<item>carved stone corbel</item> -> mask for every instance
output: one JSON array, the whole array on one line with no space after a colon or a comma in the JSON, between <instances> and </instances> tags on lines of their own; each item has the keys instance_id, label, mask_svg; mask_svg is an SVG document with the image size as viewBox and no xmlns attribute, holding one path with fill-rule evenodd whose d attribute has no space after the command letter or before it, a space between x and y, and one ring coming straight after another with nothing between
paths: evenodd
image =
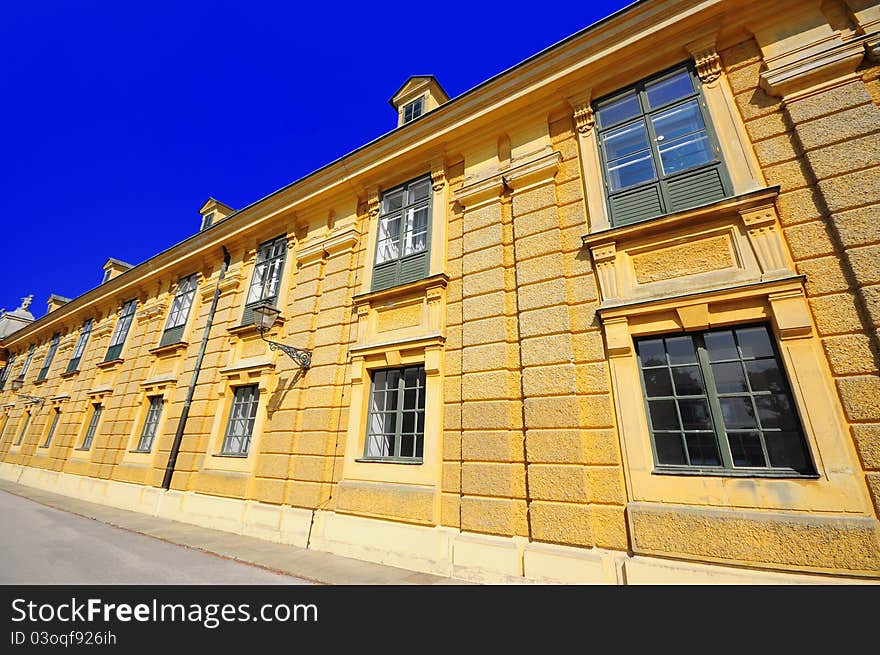
<instances>
[{"instance_id":1,"label":"carved stone corbel","mask_svg":"<svg viewBox=\"0 0 880 655\"><path fill-rule=\"evenodd\" d=\"M432 188L435 192L439 192L444 188L446 184L445 167L442 159L437 159L431 161L431 170Z\"/></svg>"},{"instance_id":2,"label":"carved stone corbel","mask_svg":"<svg viewBox=\"0 0 880 655\"><path fill-rule=\"evenodd\" d=\"M763 275L781 271L789 272L791 268L788 262L782 241L775 206L771 204L744 210L739 212L749 238L757 257Z\"/></svg>"},{"instance_id":3,"label":"carved stone corbel","mask_svg":"<svg viewBox=\"0 0 880 655\"><path fill-rule=\"evenodd\" d=\"M692 42L686 45L686 49L693 58L696 66L697 73L701 81L705 85L710 84L720 78L722 71L721 59L716 49L716 35L712 34Z\"/></svg>"},{"instance_id":4,"label":"carved stone corbel","mask_svg":"<svg viewBox=\"0 0 880 655\"><path fill-rule=\"evenodd\" d=\"M596 269L600 290L603 300L609 300L619 297L619 287L616 269L616 246L614 242L597 245L590 248L594 264Z\"/></svg>"},{"instance_id":5,"label":"carved stone corbel","mask_svg":"<svg viewBox=\"0 0 880 655\"><path fill-rule=\"evenodd\" d=\"M581 134L587 135L592 130L595 125L595 115L589 100L588 100L574 107L574 117L577 131Z\"/></svg>"}]
</instances>

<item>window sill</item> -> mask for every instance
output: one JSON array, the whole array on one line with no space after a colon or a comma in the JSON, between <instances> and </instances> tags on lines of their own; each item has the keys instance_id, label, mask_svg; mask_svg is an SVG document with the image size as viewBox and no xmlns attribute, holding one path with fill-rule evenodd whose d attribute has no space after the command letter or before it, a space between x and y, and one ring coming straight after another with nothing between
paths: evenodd
<instances>
[{"instance_id":1,"label":"window sill","mask_svg":"<svg viewBox=\"0 0 880 655\"><path fill-rule=\"evenodd\" d=\"M448 277L444 272L426 277L416 281L402 284L384 289L358 294L352 297L356 305L378 302L397 295L405 295L412 292L419 291L423 291L430 287L439 286L445 288L448 282Z\"/></svg>"},{"instance_id":2,"label":"window sill","mask_svg":"<svg viewBox=\"0 0 880 655\"><path fill-rule=\"evenodd\" d=\"M660 475L714 477L747 478L782 479L820 479L819 475L815 473L801 473L791 470L739 469L735 470L710 467L695 467L691 468L665 467L656 466L651 474Z\"/></svg>"},{"instance_id":3,"label":"window sill","mask_svg":"<svg viewBox=\"0 0 880 655\"><path fill-rule=\"evenodd\" d=\"M666 231L681 224L691 224L702 219L710 219L723 215L734 214L747 209L774 201L779 194L780 186L773 186L722 199L710 204L620 225L581 236L583 246L588 247L597 246L608 241L613 241L636 234L640 235Z\"/></svg>"},{"instance_id":4,"label":"window sill","mask_svg":"<svg viewBox=\"0 0 880 655\"><path fill-rule=\"evenodd\" d=\"M48 381L46 377L42 378L39 378L33 381L34 386L39 386L44 384Z\"/></svg>"},{"instance_id":5,"label":"window sill","mask_svg":"<svg viewBox=\"0 0 880 655\"><path fill-rule=\"evenodd\" d=\"M375 458L365 457L363 458L356 458L355 461L359 463L370 463L393 464L415 465L419 465L423 464L423 458L390 458L386 457L380 458Z\"/></svg>"},{"instance_id":6,"label":"window sill","mask_svg":"<svg viewBox=\"0 0 880 655\"><path fill-rule=\"evenodd\" d=\"M215 453L211 456L221 458L244 459L248 458L249 454L220 453Z\"/></svg>"},{"instance_id":7,"label":"window sill","mask_svg":"<svg viewBox=\"0 0 880 655\"><path fill-rule=\"evenodd\" d=\"M150 454L152 450L137 449L133 449L128 451L129 453L144 454Z\"/></svg>"},{"instance_id":8,"label":"window sill","mask_svg":"<svg viewBox=\"0 0 880 655\"><path fill-rule=\"evenodd\" d=\"M102 361L95 366L100 369L108 369L112 368L125 361L121 358L117 358L115 359Z\"/></svg>"},{"instance_id":9,"label":"window sill","mask_svg":"<svg viewBox=\"0 0 880 655\"><path fill-rule=\"evenodd\" d=\"M79 374L80 370L78 369L74 369L72 370L66 371L60 374L60 377L65 379L73 377Z\"/></svg>"},{"instance_id":10,"label":"window sill","mask_svg":"<svg viewBox=\"0 0 880 655\"><path fill-rule=\"evenodd\" d=\"M74 450L78 452L89 452L90 450L90 448L79 447L74 449Z\"/></svg>"},{"instance_id":11,"label":"window sill","mask_svg":"<svg viewBox=\"0 0 880 655\"><path fill-rule=\"evenodd\" d=\"M174 343L155 347L148 350L150 354L158 356L171 355L177 354L178 351L186 349L190 343L181 341Z\"/></svg>"}]
</instances>

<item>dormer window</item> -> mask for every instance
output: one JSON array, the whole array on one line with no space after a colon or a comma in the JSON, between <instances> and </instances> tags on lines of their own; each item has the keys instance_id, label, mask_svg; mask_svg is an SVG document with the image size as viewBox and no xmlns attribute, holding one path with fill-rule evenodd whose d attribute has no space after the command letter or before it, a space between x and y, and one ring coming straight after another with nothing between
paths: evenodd
<instances>
[{"instance_id":1,"label":"dormer window","mask_svg":"<svg viewBox=\"0 0 880 655\"><path fill-rule=\"evenodd\" d=\"M203 223L200 230L204 230L210 227L213 221L214 216L214 212L210 212L203 217Z\"/></svg>"},{"instance_id":2,"label":"dormer window","mask_svg":"<svg viewBox=\"0 0 880 655\"><path fill-rule=\"evenodd\" d=\"M414 101L404 106L403 113L403 125L422 115L424 112L424 97L420 97Z\"/></svg>"}]
</instances>

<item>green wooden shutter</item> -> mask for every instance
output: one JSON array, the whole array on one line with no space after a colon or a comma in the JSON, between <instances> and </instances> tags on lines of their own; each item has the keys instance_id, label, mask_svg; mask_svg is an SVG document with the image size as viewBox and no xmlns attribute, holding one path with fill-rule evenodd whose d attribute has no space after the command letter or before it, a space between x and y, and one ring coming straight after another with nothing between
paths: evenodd
<instances>
[{"instance_id":1,"label":"green wooden shutter","mask_svg":"<svg viewBox=\"0 0 880 655\"><path fill-rule=\"evenodd\" d=\"M659 184L654 184L646 187L641 187L632 191L615 194L609 198L611 209L611 213L614 225L620 225L648 219L662 215L664 211Z\"/></svg>"},{"instance_id":2,"label":"green wooden shutter","mask_svg":"<svg viewBox=\"0 0 880 655\"><path fill-rule=\"evenodd\" d=\"M666 183L671 213L711 203L724 198L726 194L718 166L714 166L707 169L696 170L670 180Z\"/></svg>"},{"instance_id":3,"label":"green wooden shutter","mask_svg":"<svg viewBox=\"0 0 880 655\"><path fill-rule=\"evenodd\" d=\"M105 362L113 360L118 359L121 353L124 344L120 343L109 347L104 360Z\"/></svg>"},{"instance_id":4,"label":"green wooden shutter","mask_svg":"<svg viewBox=\"0 0 880 655\"><path fill-rule=\"evenodd\" d=\"M400 260L394 260L374 266L371 289L376 291L393 287L398 283L400 264Z\"/></svg>"},{"instance_id":5,"label":"green wooden shutter","mask_svg":"<svg viewBox=\"0 0 880 655\"><path fill-rule=\"evenodd\" d=\"M429 253L427 250L420 253L406 257L400 261L399 284L402 284L423 279L428 273Z\"/></svg>"},{"instance_id":6,"label":"green wooden shutter","mask_svg":"<svg viewBox=\"0 0 880 655\"><path fill-rule=\"evenodd\" d=\"M181 325L176 327L165 329L159 344L160 347L181 342L185 326Z\"/></svg>"}]
</instances>

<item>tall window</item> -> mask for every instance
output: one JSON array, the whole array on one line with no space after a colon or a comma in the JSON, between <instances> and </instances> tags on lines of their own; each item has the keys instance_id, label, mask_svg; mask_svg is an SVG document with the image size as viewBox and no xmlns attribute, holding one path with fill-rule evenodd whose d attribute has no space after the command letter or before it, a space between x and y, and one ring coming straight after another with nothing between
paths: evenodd
<instances>
[{"instance_id":1,"label":"tall window","mask_svg":"<svg viewBox=\"0 0 880 655\"><path fill-rule=\"evenodd\" d=\"M372 281L372 290L378 290L421 279L428 273L429 261L429 225L431 209L431 177L427 176L408 183L384 193L381 200L381 212L378 223L376 255Z\"/></svg>"},{"instance_id":2,"label":"tall window","mask_svg":"<svg viewBox=\"0 0 880 655\"><path fill-rule=\"evenodd\" d=\"M195 274L183 278L179 281L177 289L159 346L177 343L181 341L190 310L192 306L196 290L197 275Z\"/></svg>"},{"instance_id":3,"label":"tall window","mask_svg":"<svg viewBox=\"0 0 880 655\"><path fill-rule=\"evenodd\" d=\"M403 111L403 125L422 115L424 112L424 97L421 97L405 105Z\"/></svg>"},{"instance_id":4,"label":"tall window","mask_svg":"<svg viewBox=\"0 0 880 655\"><path fill-rule=\"evenodd\" d=\"M60 416L60 409L55 408L52 413L53 413L52 420L45 440L41 447L47 448L50 445L56 429Z\"/></svg>"},{"instance_id":5,"label":"tall window","mask_svg":"<svg viewBox=\"0 0 880 655\"><path fill-rule=\"evenodd\" d=\"M276 305L287 248L287 236L281 236L259 245L252 279L248 291L245 310L242 321L243 326L253 322L252 306L261 301L266 301Z\"/></svg>"},{"instance_id":6,"label":"tall window","mask_svg":"<svg viewBox=\"0 0 880 655\"><path fill-rule=\"evenodd\" d=\"M423 454L425 411L425 366L413 366L400 369L377 370L372 373L372 379L365 452L365 457L371 459L421 461Z\"/></svg>"},{"instance_id":7,"label":"tall window","mask_svg":"<svg viewBox=\"0 0 880 655\"><path fill-rule=\"evenodd\" d=\"M231 409L229 411L229 422L226 426L226 435L223 440L223 446L220 451L224 455L236 455L243 456L247 454L254 431L254 423L257 417L257 406L260 400L260 388L254 384L244 387L236 387Z\"/></svg>"},{"instance_id":8,"label":"tall window","mask_svg":"<svg viewBox=\"0 0 880 655\"><path fill-rule=\"evenodd\" d=\"M655 460L659 469L778 474L785 473L813 474L814 470L787 380L767 326L758 325L636 340L636 346L654 446Z\"/></svg>"},{"instance_id":9,"label":"tall window","mask_svg":"<svg viewBox=\"0 0 880 655\"><path fill-rule=\"evenodd\" d=\"M204 230L208 228L212 225L214 214L214 212L210 212L204 216L202 225L201 230Z\"/></svg>"},{"instance_id":10,"label":"tall window","mask_svg":"<svg viewBox=\"0 0 880 655\"><path fill-rule=\"evenodd\" d=\"M42 366L38 374L37 380L42 380L46 378L53 359L57 351L60 339L60 332L53 335Z\"/></svg>"},{"instance_id":11,"label":"tall window","mask_svg":"<svg viewBox=\"0 0 880 655\"><path fill-rule=\"evenodd\" d=\"M24 415L23 423L16 445L20 445L23 441L28 429L31 417L31 413L27 412Z\"/></svg>"},{"instance_id":12,"label":"tall window","mask_svg":"<svg viewBox=\"0 0 880 655\"><path fill-rule=\"evenodd\" d=\"M0 371L0 392L4 389L5 385L13 364L15 360L15 355L9 357L6 365L2 371Z\"/></svg>"},{"instance_id":13,"label":"tall window","mask_svg":"<svg viewBox=\"0 0 880 655\"><path fill-rule=\"evenodd\" d=\"M23 380L28 370L32 360L35 348L34 343L29 347L26 359L22 368L19 375L19 379Z\"/></svg>"},{"instance_id":14,"label":"tall window","mask_svg":"<svg viewBox=\"0 0 880 655\"><path fill-rule=\"evenodd\" d=\"M1 428L0 426L0 441L2 441L2 439L5 433L9 420L9 415L10 414L6 413L3 416L3 423Z\"/></svg>"},{"instance_id":15,"label":"tall window","mask_svg":"<svg viewBox=\"0 0 880 655\"><path fill-rule=\"evenodd\" d=\"M95 436L102 412L102 405L96 402L93 406L93 412L80 450L89 450Z\"/></svg>"},{"instance_id":16,"label":"tall window","mask_svg":"<svg viewBox=\"0 0 880 655\"><path fill-rule=\"evenodd\" d=\"M79 365L93 327L93 319L89 318L83 324L70 361L67 367L67 372L77 371Z\"/></svg>"},{"instance_id":17,"label":"tall window","mask_svg":"<svg viewBox=\"0 0 880 655\"><path fill-rule=\"evenodd\" d=\"M163 400L162 396L152 396L149 400L150 402L147 414L136 450L140 452L149 452L152 447L153 441L155 437L163 405Z\"/></svg>"},{"instance_id":18,"label":"tall window","mask_svg":"<svg viewBox=\"0 0 880 655\"><path fill-rule=\"evenodd\" d=\"M622 224L654 217L713 202L730 194L730 185L701 91L699 79L689 67L680 68L643 82L595 104L598 132L605 184L612 223Z\"/></svg>"},{"instance_id":19,"label":"tall window","mask_svg":"<svg viewBox=\"0 0 880 655\"><path fill-rule=\"evenodd\" d=\"M119 358L136 310L137 304L137 299L126 302L123 308L114 330L104 361L110 361Z\"/></svg>"}]
</instances>

